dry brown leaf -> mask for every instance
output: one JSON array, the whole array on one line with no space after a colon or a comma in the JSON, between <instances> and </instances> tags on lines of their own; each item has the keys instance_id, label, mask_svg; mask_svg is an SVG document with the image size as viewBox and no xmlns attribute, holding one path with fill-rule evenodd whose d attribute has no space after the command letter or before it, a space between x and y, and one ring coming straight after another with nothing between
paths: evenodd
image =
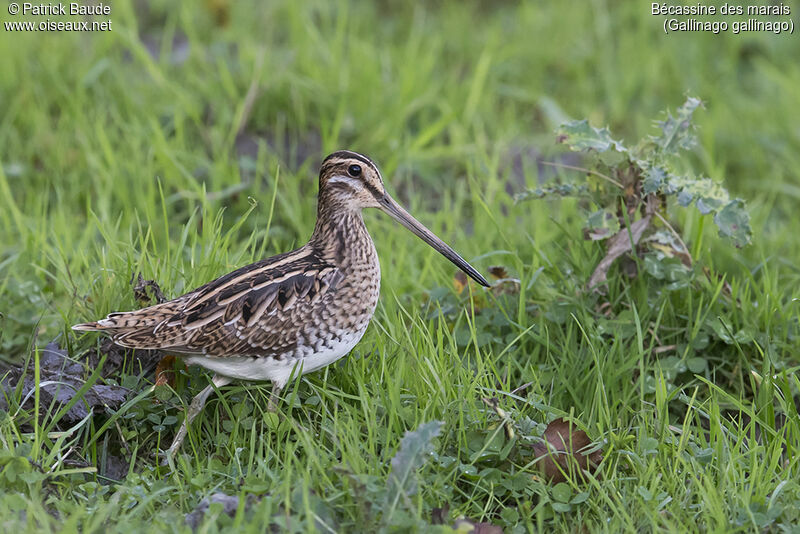
<instances>
[{"instance_id":1,"label":"dry brown leaf","mask_svg":"<svg viewBox=\"0 0 800 534\"><path fill-rule=\"evenodd\" d=\"M613 309L612 304L608 301L604 301L595 307L595 314L602 315L607 318L611 317L613 313Z\"/></svg>"},{"instance_id":2,"label":"dry brown leaf","mask_svg":"<svg viewBox=\"0 0 800 534\"><path fill-rule=\"evenodd\" d=\"M499 296L504 294L509 295L515 295L519 294L522 285L518 279L509 279L511 278L498 281L493 284L491 288L492 295Z\"/></svg>"},{"instance_id":3,"label":"dry brown leaf","mask_svg":"<svg viewBox=\"0 0 800 534\"><path fill-rule=\"evenodd\" d=\"M33 409L34 405L33 393L37 387L41 398L40 407L40 415L44 417L52 409L59 410L70 403L85 384L91 374L91 368L71 358L66 350L62 348L55 342L51 342L45 347L39 349L40 382L36 384L34 378L34 358L29 359L27 368L23 365L13 367L0 378L0 410L7 410L6 396L10 397L21 381L21 395L26 401L24 405L25 409ZM59 422L70 425L83 419L89 415L90 411L116 409L127 399L130 390L112 383L104 384L101 377L83 393L80 399L65 412Z\"/></svg>"},{"instance_id":4,"label":"dry brown leaf","mask_svg":"<svg viewBox=\"0 0 800 534\"><path fill-rule=\"evenodd\" d=\"M206 0L205 4L208 11L213 17L215 22L218 27L227 27L230 20L230 0Z\"/></svg>"},{"instance_id":5,"label":"dry brown leaf","mask_svg":"<svg viewBox=\"0 0 800 534\"><path fill-rule=\"evenodd\" d=\"M140 304L150 304L154 298L157 304L164 303L167 299L157 283L153 280L145 280L141 274L142 273L135 273L131 279L131 283L133 286L134 296ZM152 292L152 298L148 293L149 288ZM136 280L134 284L134 279Z\"/></svg>"},{"instance_id":6,"label":"dry brown leaf","mask_svg":"<svg viewBox=\"0 0 800 534\"><path fill-rule=\"evenodd\" d=\"M564 473L575 472L582 477L583 471L594 472L602 459L602 450L597 450L587 453L581 452L592 443L587 434L562 418L558 418L548 424L543 436L544 441L532 445L539 462L540 469L545 478L552 482L562 482L566 480Z\"/></svg>"},{"instance_id":7,"label":"dry brown leaf","mask_svg":"<svg viewBox=\"0 0 800 534\"><path fill-rule=\"evenodd\" d=\"M209 497L201 500L194 509L193 511L185 515L185 523L191 528L194 533L202 523L211 505L216 503L222 505L222 512L232 517L240 510L241 506L240 496L235 495L231 496L221 492L216 492ZM261 496L250 493L244 498L244 508L248 509L261 500Z\"/></svg>"},{"instance_id":8,"label":"dry brown leaf","mask_svg":"<svg viewBox=\"0 0 800 534\"><path fill-rule=\"evenodd\" d=\"M606 282L608 270L619 257L631 251L633 246L637 246L646 229L650 226L654 214L658 209L660 202L656 195L648 195L643 214L641 218L631 223L630 228L626 227L621 228L617 233L606 241L607 251L606 255L596 267L587 284L587 288L599 291L602 284Z\"/></svg>"},{"instance_id":9,"label":"dry brown leaf","mask_svg":"<svg viewBox=\"0 0 800 534\"><path fill-rule=\"evenodd\" d=\"M464 290L468 284L468 280L466 274L461 271L456 271L456 272L453 278L453 283L456 293L460 295Z\"/></svg>"},{"instance_id":10,"label":"dry brown leaf","mask_svg":"<svg viewBox=\"0 0 800 534\"><path fill-rule=\"evenodd\" d=\"M488 269L489 274L494 278L498 280L508 278L508 272L505 267L500 265L490 266Z\"/></svg>"},{"instance_id":11,"label":"dry brown leaf","mask_svg":"<svg viewBox=\"0 0 800 534\"><path fill-rule=\"evenodd\" d=\"M158 386L168 385L173 388L175 387L175 372L174 367L176 356L168 355L162 358L157 365L155 376L155 385Z\"/></svg>"},{"instance_id":12,"label":"dry brown leaf","mask_svg":"<svg viewBox=\"0 0 800 534\"><path fill-rule=\"evenodd\" d=\"M607 275L608 271L616 259L632 250L631 244L636 245L649 225L652 219L652 214L648 214L630 225L630 230L626 227L622 228L613 236L607 240L607 251L606 256L602 259L593 272L587 285L588 289L596 289L607 280Z\"/></svg>"},{"instance_id":13,"label":"dry brown leaf","mask_svg":"<svg viewBox=\"0 0 800 534\"><path fill-rule=\"evenodd\" d=\"M446 503L441 507L436 507L432 509L431 516L431 525L441 525L446 523L449 513L450 507L448 503Z\"/></svg>"},{"instance_id":14,"label":"dry brown leaf","mask_svg":"<svg viewBox=\"0 0 800 534\"><path fill-rule=\"evenodd\" d=\"M148 375L153 372L162 355L160 351L156 350L134 349L125 348L115 344L111 338L104 337L100 339L99 347L91 349L85 357L86 364L91 368L96 368L104 354L106 358L102 370L102 378L113 378L119 381L119 376L126 365L141 370Z\"/></svg>"},{"instance_id":15,"label":"dry brown leaf","mask_svg":"<svg viewBox=\"0 0 800 534\"><path fill-rule=\"evenodd\" d=\"M499 526L484 522L476 522L467 518L459 518L455 523L453 527L455 531L472 534L503 534L503 529Z\"/></svg>"},{"instance_id":16,"label":"dry brown leaf","mask_svg":"<svg viewBox=\"0 0 800 534\"><path fill-rule=\"evenodd\" d=\"M491 287L491 292L497 296L504 294L514 295L520 293L521 284L519 280L510 277L508 271L504 266L498 265L487 268L490 275L494 280Z\"/></svg>"}]
</instances>

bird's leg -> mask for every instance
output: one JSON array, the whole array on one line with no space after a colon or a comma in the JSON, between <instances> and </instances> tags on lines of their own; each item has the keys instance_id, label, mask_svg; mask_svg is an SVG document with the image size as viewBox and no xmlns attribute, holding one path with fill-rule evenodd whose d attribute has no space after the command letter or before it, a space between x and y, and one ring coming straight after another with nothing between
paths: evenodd
<instances>
[{"instance_id":1,"label":"bird's leg","mask_svg":"<svg viewBox=\"0 0 800 534\"><path fill-rule=\"evenodd\" d=\"M167 457L170 458L174 456L184 440L188 430L188 427L196 416L201 412L207 399L214 390L231 382L230 378L217 374L213 378L211 383L194 397L188 409L183 423L175 437L172 444L167 452Z\"/></svg>"},{"instance_id":2,"label":"bird's leg","mask_svg":"<svg viewBox=\"0 0 800 534\"><path fill-rule=\"evenodd\" d=\"M273 381L273 385L267 407L268 412L273 413L277 411L277 403L279 399L279 395L282 389L283 389L283 385Z\"/></svg>"}]
</instances>

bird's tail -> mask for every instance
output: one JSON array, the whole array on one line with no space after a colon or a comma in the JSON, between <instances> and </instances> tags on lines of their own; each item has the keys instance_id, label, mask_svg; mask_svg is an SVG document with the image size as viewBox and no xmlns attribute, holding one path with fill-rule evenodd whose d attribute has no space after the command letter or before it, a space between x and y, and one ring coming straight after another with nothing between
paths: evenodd
<instances>
[{"instance_id":1,"label":"bird's tail","mask_svg":"<svg viewBox=\"0 0 800 534\"><path fill-rule=\"evenodd\" d=\"M93 322L72 325L72 329L78 331L110 331L110 333L121 333L126 331L150 328L154 328L174 314L176 307L181 304L175 300L146 308L127 312L116 312L109 314L106 318Z\"/></svg>"},{"instance_id":2,"label":"bird's tail","mask_svg":"<svg viewBox=\"0 0 800 534\"><path fill-rule=\"evenodd\" d=\"M170 323L176 319L176 315L185 305L188 295L174 300L133 311L111 313L106 317L97 321L73 325L72 329L78 331L100 331L110 335L114 342L124 347L144 349L155 349L169 347L179 347L185 345L185 340L182 336L185 332L178 319L176 324Z\"/></svg>"},{"instance_id":3,"label":"bird's tail","mask_svg":"<svg viewBox=\"0 0 800 534\"><path fill-rule=\"evenodd\" d=\"M119 312L110 314L105 318L97 321L73 325L72 329L78 331L106 331L110 330L115 331L135 328L146 327L150 321L145 317L135 312Z\"/></svg>"},{"instance_id":4,"label":"bird's tail","mask_svg":"<svg viewBox=\"0 0 800 534\"><path fill-rule=\"evenodd\" d=\"M108 317L104 319L100 319L99 321L94 321L90 323L84 323L72 325L72 330L78 330L88 332L93 332L101 330L113 330L120 327L114 322L110 321Z\"/></svg>"},{"instance_id":5,"label":"bird's tail","mask_svg":"<svg viewBox=\"0 0 800 534\"><path fill-rule=\"evenodd\" d=\"M104 330L109 327L102 325L100 321L96 322L92 322L73 325L71 328L76 331L97 331Z\"/></svg>"}]
</instances>

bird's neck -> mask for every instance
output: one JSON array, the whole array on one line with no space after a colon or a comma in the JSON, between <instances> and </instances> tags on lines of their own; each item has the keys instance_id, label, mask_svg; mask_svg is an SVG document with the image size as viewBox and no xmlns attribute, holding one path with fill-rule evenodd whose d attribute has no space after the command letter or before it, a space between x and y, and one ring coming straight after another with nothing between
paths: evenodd
<instances>
[{"instance_id":1,"label":"bird's neck","mask_svg":"<svg viewBox=\"0 0 800 534\"><path fill-rule=\"evenodd\" d=\"M361 209L354 209L321 198L319 202L316 226L309 243L319 250L327 257L340 264L347 263L364 256L365 249L375 250L362 217Z\"/></svg>"}]
</instances>

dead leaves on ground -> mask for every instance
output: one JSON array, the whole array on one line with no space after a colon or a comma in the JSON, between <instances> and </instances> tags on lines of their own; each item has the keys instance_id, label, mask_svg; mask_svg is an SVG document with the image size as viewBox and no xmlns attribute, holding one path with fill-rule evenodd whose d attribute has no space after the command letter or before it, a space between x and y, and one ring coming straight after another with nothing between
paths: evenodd
<instances>
[{"instance_id":1,"label":"dead leaves on ground","mask_svg":"<svg viewBox=\"0 0 800 534\"><path fill-rule=\"evenodd\" d=\"M684 170L685 165L676 165L679 156L696 144L693 113L704 105L697 97L687 97L685 103L677 109L675 115L668 111L665 120L656 123L660 130L659 135L646 137L630 148L612 137L608 129L592 127L587 120L567 121L559 127L556 141L567 145L570 150L587 154L588 167L555 163L554 166L581 172L586 176L583 182L571 182L542 186L516 196L516 201L553 196L570 196L578 198L580 210L585 215L584 240L605 241L605 255L595 267L585 287L589 291L604 293L610 267L619 262L619 272L633 279L643 271L657 280L666 281L668 291L685 286L694 262L680 234L667 219L669 215L668 206L687 208L694 205L700 215L712 217L720 235L738 248L747 245L753 239L750 218L743 200L732 196L719 182ZM659 238L658 234L668 235L668 240L680 244L676 247ZM680 259L681 264L675 265L674 258Z\"/></svg>"},{"instance_id":2,"label":"dead leaves on ground","mask_svg":"<svg viewBox=\"0 0 800 534\"><path fill-rule=\"evenodd\" d=\"M506 267L498 265L488 267L491 284L489 291L496 297L503 295L515 295L520 292L521 284L519 279L511 277ZM464 272L459 270L454 273L453 280L453 288L456 294L460 297L465 295L469 295L472 307L477 312L488 305L487 299L484 291L477 290L477 284L471 281ZM468 289L472 283L472 290Z\"/></svg>"},{"instance_id":3,"label":"dead leaves on ground","mask_svg":"<svg viewBox=\"0 0 800 534\"><path fill-rule=\"evenodd\" d=\"M94 376L90 367L70 358L65 350L58 346L54 341L38 352L40 380L38 384L42 414L50 413L54 414L66 409L61 418L64 423L73 424L84 419L95 409L116 409L127 397L130 391L113 383L103 384L103 376ZM35 360L31 359L27 368L23 366L12 368L0 385L5 395L0 395L0 407L7 409L5 397L13 395L15 389L21 386L21 398L24 409L33 409L35 386ZM84 389L79 398L75 397Z\"/></svg>"},{"instance_id":4,"label":"dead leaves on ground","mask_svg":"<svg viewBox=\"0 0 800 534\"><path fill-rule=\"evenodd\" d=\"M185 515L185 523L195 532L202 523L205 517L212 505L217 504L221 505L223 513L231 517L235 515L240 506L240 497L233 495L229 495L222 492L216 492L209 497L201 500L194 509L193 511ZM261 499L253 494L248 494L244 503L245 508L249 508L255 503Z\"/></svg>"},{"instance_id":5,"label":"dead leaves on ground","mask_svg":"<svg viewBox=\"0 0 800 534\"><path fill-rule=\"evenodd\" d=\"M467 287L469 283L469 280L467 276L464 272L459 270L455 272L453 280L453 284L455 292L459 295L461 295Z\"/></svg>"},{"instance_id":6,"label":"dead leaves on ground","mask_svg":"<svg viewBox=\"0 0 800 534\"><path fill-rule=\"evenodd\" d=\"M133 287L134 296L140 305L150 305L154 300L156 304L161 304L167 300L158 283L153 280L145 280L141 273L137 273L132 276L130 283ZM151 294L147 294L149 290Z\"/></svg>"},{"instance_id":7,"label":"dead leaves on ground","mask_svg":"<svg viewBox=\"0 0 800 534\"><path fill-rule=\"evenodd\" d=\"M584 473L594 473L603 458L602 449L592 447L592 441L584 431L577 428L571 421L567 421L563 418L557 418L549 423L542 437L542 441L531 445L539 462L540 469L544 477L551 482L563 482L567 479L565 475L575 473L580 479L584 479Z\"/></svg>"},{"instance_id":8,"label":"dead leaves on ground","mask_svg":"<svg viewBox=\"0 0 800 534\"><path fill-rule=\"evenodd\" d=\"M572 422L560 417L549 423L539 441L522 444L533 449L536 461L540 471L546 480L557 483L567 481L567 474L572 479L585 480L585 474L593 474L603 459L603 450L594 444L585 431L581 430ZM508 415L499 405L498 398L483 398L483 402L492 409L503 422L507 439L514 439L515 435L514 424Z\"/></svg>"},{"instance_id":9,"label":"dead leaves on ground","mask_svg":"<svg viewBox=\"0 0 800 534\"><path fill-rule=\"evenodd\" d=\"M587 287L591 289L596 289L606 282L609 269L619 257L632 251L632 247L637 245L645 231L649 226L653 216L653 212L648 212L642 218L635 221L629 227L623 227L607 241L607 247L606 254L596 267L589 280Z\"/></svg>"},{"instance_id":10,"label":"dead leaves on ground","mask_svg":"<svg viewBox=\"0 0 800 534\"><path fill-rule=\"evenodd\" d=\"M497 398L482 398L483 403L501 420L487 423L481 418L473 421L479 428L468 428L464 436L471 454L465 459L460 452L454 457L449 456L446 450L434 456L441 466L454 467L464 478L461 490L468 493L473 486L492 487L494 498L502 507L499 512L488 506L482 511L488 515L480 518L492 522L481 522L465 517L451 517L449 502L431 511L431 525L451 525L456 532L494 534L503 532L501 525L518 525L520 517L530 512L530 500L550 497L549 504L555 512L566 512L589 497L589 489L573 494L576 484L586 484L594 477L603 457L602 442L591 440L586 432L578 428L574 420L559 417L550 422L539 436L541 425L527 417L521 416L516 421L514 414L502 408ZM547 482L547 489L540 486Z\"/></svg>"},{"instance_id":11,"label":"dead leaves on ground","mask_svg":"<svg viewBox=\"0 0 800 534\"><path fill-rule=\"evenodd\" d=\"M167 385L172 388L175 388L176 378L175 365L176 357L172 355L166 355L157 363L155 374L155 387Z\"/></svg>"},{"instance_id":12,"label":"dead leaves on ground","mask_svg":"<svg viewBox=\"0 0 800 534\"><path fill-rule=\"evenodd\" d=\"M106 337L102 337L99 348L91 350L79 361L74 359L55 341L38 350L39 366L39 384L35 380L35 355L30 356L28 361L10 369L0 381L0 409L8 409L8 399L15 397L21 400L23 409L32 411L37 384L40 397L40 417L51 416L58 417L57 427L74 424L84 419L93 411L117 409L129 396L131 391L115 383L126 364L138 372L152 372L160 358L160 351L129 350L118 346ZM152 280L146 280L138 273L131 276L132 289L136 299L143 305L164 302L166 298L157 283ZM173 364L165 359L157 372L157 379L166 384L174 385L174 373L171 369ZM96 369L105 357L102 369Z\"/></svg>"},{"instance_id":13,"label":"dead leaves on ground","mask_svg":"<svg viewBox=\"0 0 800 534\"><path fill-rule=\"evenodd\" d=\"M501 265L494 265L487 269L492 280L490 289L495 295L503 293L515 293L519 292L520 280L510 276L506 267ZM465 291L470 282L470 280L464 272L459 270L455 272L453 279L453 286L456 293L460 295Z\"/></svg>"},{"instance_id":14,"label":"dead leaves on ground","mask_svg":"<svg viewBox=\"0 0 800 534\"><path fill-rule=\"evenodd\" d=\"M462 517L455 520L452 529L461 534L503 534L503 529L499 526L486 522L478 522L468 518ZM445 504L442 508L433 508L431 516L431 525L444 525L448 523L449 509L449 505Z\"/></svg>"},{"instance_id":15,"label":"dead leaves on ground","mask_svg":"<svg viewBox=\"0 0 800 534\"><path fill-rule=\"evenodd\" d=\"M453 528L456 532L466 534L503 534L503 529L499 526L486 522L476 522L467 518L459 518L454 523Z\"/></svg>"}]
</instances>

